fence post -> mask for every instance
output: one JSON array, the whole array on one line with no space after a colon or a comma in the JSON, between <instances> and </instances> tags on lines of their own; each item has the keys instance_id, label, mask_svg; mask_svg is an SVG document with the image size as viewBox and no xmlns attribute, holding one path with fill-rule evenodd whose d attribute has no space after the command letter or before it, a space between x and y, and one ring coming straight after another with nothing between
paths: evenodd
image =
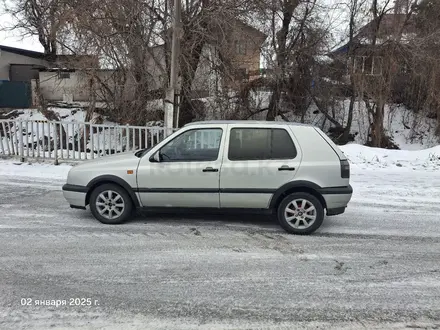
<instances>
[{"instance_id":1,"label":"fence post","mask_svg":"<svg viewBox=\"0 0 440 330\"><path fill-rule=\"evenodd\" d=\"M127 123L126 128L126 150L124 151L128 152L129 150L129 126Z\"/></svg>"},{"instance_id":2,"label":"fence post","mask_svg":"<svg viewBox=\"0 0 440 330\"><path fill-rule=\"evenodd\" d=\"M25 159L24 158L23 137L23 123L20 119L19 124L19 136L20 152L19 150L20 157L20 161L23 162L24 162Z\"/></svg>"},{"instance_id":3,"label":"fence post","mask_svg":"<svg viewBox=\"0 0 440 330\"><path fill-rule=\"evenodd\" d=\"M53 126L54 136L54 155L55 159L54 163L55 165L59 165L58 158L58 139L57 126L56 128L57 124L56 122L52 122Z\"/></svg>"},{"instance_id":4,"label":"fence post","mask_svg":"<svg viewBox=\"0 0 440 330\"><path fill-rule=\"evenodd\" d=\"M91 153L91 158L94 159L94 153L95 149L94 140L94 129L92 124L90 124L90 131L89 129L90 137Z\"/></svg>"},{"instance_id":5,"label":"fence post","mask_svg":"<svg viewBox=\"0 0 440 330\"><path fill-rule=\"evenodd\" d=\"M11 139L12 143L14 143L13 142L11 138L10 127L10 123L8 122L7 121L8 131L6 129L5 123L3 120L1 123L4 134L4 136L6 139L6 145L9 157L10 155L11 157L11 151L9 143ZM8 132L9 134L9 139L8 136Z\"/></svg>"},{"instance_id":6,"label":"fence post","mask_svg":"<svg viewBox=\"0 0 440 330\"><path fill-rule=\"evenodd\" d=\"M0 127L0 145L3 157L4 156L6 156L5 149L3 145L3 136L1 135L2 129L2 127ZM6 133L7 132L3 131L4 132L4 136L7 137L6 134ZM2 123L3 125L3 122Z\"/></svg>"}]
</instances>

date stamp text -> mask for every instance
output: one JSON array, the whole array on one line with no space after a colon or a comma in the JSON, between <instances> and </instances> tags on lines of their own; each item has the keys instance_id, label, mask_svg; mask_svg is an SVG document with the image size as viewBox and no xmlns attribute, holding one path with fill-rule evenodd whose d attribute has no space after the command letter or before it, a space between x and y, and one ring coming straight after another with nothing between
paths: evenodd
<instances>
[{"instance_id":1,"label":"date stamp text","mask_svg":"<svg viewBox=\"0 0 440 330\"><path fill-rule=\"evenodd\" d=\"M25 298L21 298L20 301L21 306L53 306L57 307L64 306L99 306L99 300L94 299L90 298L79 298L57 299L41 299Z\"/></svg>"}]
</instances>

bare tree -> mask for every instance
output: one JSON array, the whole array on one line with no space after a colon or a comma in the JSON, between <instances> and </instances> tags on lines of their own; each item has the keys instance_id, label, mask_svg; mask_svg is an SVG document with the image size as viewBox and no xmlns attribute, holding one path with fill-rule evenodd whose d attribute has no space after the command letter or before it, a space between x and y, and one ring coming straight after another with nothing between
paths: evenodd
<instances>
[{"instance_id":1,"label":"bare tree","mask_svg":"<svg viewBox=\"0 0 440 330\"><path fill-rule=\"evenodd\" d=\"M440 81L440 67L438 63L438 54L440 50L440 20L438 16L440 9L440 2L431 0L423 0L415 7L416 17L415 22L417 29L417 36L409 47L410 56L408 61L407 84L406 83L407 90L405 96L407 101L416 111L420 111L430 117L437 118L437 123L436 134L440 137L440 92L438 88Z\"/></svg>"},{"instance_id":2,"label":"bare tree","mask_svg":"<svg viewBox=\"0 0 440 330\"><path fill-rule=\"evenodd\" d=\"M349 21L348 50L347 52L350 63L349 67L354 69L355 65L356 58L354 55L355 51L354 47L354 43L357 29L358 29L357 24L361 12L365 4L366 0L351 0L348 5L349 9ZM343 144L348 142L353 120L354 106L356 101L357 95L356 83L355 79L354 72L351 72L350 77L350 91L351 89L347 121L343 130L343 134L340 142L344 143Z\"/></svg>"},{"instance_id":3,"label":"bare tree","mask_svg":"<svg viewBox=\"0 0 440 330\"><path fill-rule=\"evenodd\" d=\"M72 30L76 37L74 46L82 52L99 54L102 66L107 70L100 70L93 72L95 87L94 92L98 94L100 98L106 101L115 119L119 122L143 125L149 118L149 101L154 90L162 90L166 75L165 60L165 51L163 47L156 47L163 39L163 31L168 27L167 2L162 0L144 1L125 0L121 1L106 0L97 2L92 0L79 0L72 5L76 12L75 19L72 23Z\"/></svg>"},{"instance_id":4,"label":"bare tree","mask_svg":"<svg viewBox=\"0 0 440 330\"><path fill-rule=\"evenodd\" d=\"M101 60L116 71L112 78L118 81L106 80L96 76L98 84L112 102L117 112L121 114L119 121L142 124L150 114L147 110L151 98L162 98L169 74L170 48L170 9L166 0L147 0L143 1L127 0L121 1L107 0L96 2L89 0L79 0L74 5L76 16L72 29L77 37L75 42L84 51L92 51L101 55ZM181 43L180 70L179 74L181 103L179 117L181 125L201 116L204 110L199 108L201 103L193 100L192 90L197 69L204 54L203 50L208 45L213 45L221 58L223 45L227 43L227 31L231 21L244 12L245 4L238 1L228 1L221 4L213 1L203 0L185 1L182 12L183 30ZM123 97L133 89L135 93L130 97Z\"/></svg>"},{"instance_id":5,"label":"bare tree","mask_svg":"<svg viewBox=\"0 0 440 330\"><path fill-rule=\"evenodd\" d=\"M197 69L203 56L203 51L205 47L209 45L215 52L215 70L225 78L231 70L231 66L228 60L229 56L228 47L231 43L230 34L236 20L244 17L252 5L243 0L233 0L221 2L206 0L195 0L191 1L186 1L182 9L182 13L183 33L181 41L180 72L180 82L181 86L180 90L181 100L179 118L179 124L182 125L189 122L195 118L198 118L204 110L199 108L200 102L194 102L191 93Z\"/></svg>"},{"instance_id":6,"label":"bare tree","mask_svg":"<svg viewBox=\"0 0 440 330\"><path fill-rule=\"evenodd\" d=\"M275 54L275 60L273 63L273 73L271 91L271 95L266 120L275 120L280 111L280 101L283 88L284 89L288 75L287 73L288 67L292 67L292 59L300 61L299 53L310 46L305 46L307 39L307 25L316 4L316 0L312 1L292 0L285 0L279 3L273 1L270 9L270 13L272 36L272 47ZM277 19L281 16L280 23ZM299 61L295 64L302 64Z\"/></svg>"},{"instance_id":7,"label":"bare tree","mask_svg":"<svg viewBox=\"0 0 440 330\"><path fill-rule=\"evenodd\" d=\"M386 103L391 100L392 88L392 84L397 75L401 63L402 51L403 47L402 42L402 36L408 24L413 13L414 6L406 6L406 12L402 14L398 12L396 7L390 7L390 0L385 1L381 6L377 0L372 0L371 9L373 20L372 28L370 36L371 40L370 46L374 54L367 54L373 61L376 54L381 60L382 71L377 75L357 75L358 85L361 86L364 100L368 111L371 122L369 138L367 144L376 147L394 147L389 138L384 131L384 111ZM388 26L382 25L386 14L394 10L393 19L389 22ZM386 40L378 40L385 35ZM390 36L390 26L393 31ZM382 26L385 31L381 34Z\"/></svg>"},{"instance_id":8,"label":"bare tree","mask_svg":"<svg viewBox=\"0 0 440 330\"><path fill-rule=\"evenodd\" d=\"M5 13L11 15L13 19L13 25L5 28L9 30L20 31L23 36L37 36L40 43L43 46L45 54L48 55L48 59L54 59L61 41L59 37L61 32L71 17L72 13L69 8L66 1L58 0L17 0L10 2L3 0L3 5Z\"/></svg>"}]
</instances>

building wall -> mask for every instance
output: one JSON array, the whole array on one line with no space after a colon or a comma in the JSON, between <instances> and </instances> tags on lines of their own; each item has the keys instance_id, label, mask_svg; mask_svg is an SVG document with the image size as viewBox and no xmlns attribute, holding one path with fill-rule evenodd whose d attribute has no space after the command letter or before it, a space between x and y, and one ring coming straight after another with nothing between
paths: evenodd
<instances>
[{"instance_id":1,"label":"building wall","mask_svg":"<svg viewBox=\"0 0 440 330\"><path fill-rule=\"evenodd\" d=\"M151 48L150 47L150 51L147 55L147 60L146 66L148 75L150 76L149 87L150 90L155 90L164 88L168 85L167 78L166 68L165 53L164 46L163 45Z\"/></svg>"},{"instance_id":2,"label":"building wall","mask_svg":"<svg viewBox=\"0 0 440 330\"><path fill-rule=\"evenodd\" d=\"M31 64L45 66L47 65L47 62L41 59L34 58L21 55L1 50L0 49L0 80L9 80L10 64Z\"/></svg>"},{"instance_id":3,"label":"building wall","mask_svg":"<svg viewBox=\"0 0 440 330\"><path fill-rule=\"evenodd\" d=\"M39 77L40 91L45 99L51 101L61 101L70 94L74 101L90 101L90 80L84 73L78 72L65 72L70 76L62 78L58 72L40 72Z\"/></svg>"},{"instance_id":4,"label":"building wall","mask_svg":"<svg viewBox=\"0 0 440 330\"><path fill-rule=\"evenodd\" d=\"M127 80L125 84L121 83L117 76L117 72L110 70L102 70L100 71L77 71L60 73L56 71L52 72L48 71L43 71L39 73L40 92L44 98L49 101L60 101L67 100L75 102L80 101L91 101L94 94L96 101L112 101L111 94L115 95L118 100L132 100L134 97L135 86L133 78Z\"/></svg>"},{"instance_id":5,"label":"building wall","mask_svg":"<svg viewBox=\"0 0 440 330\"><path fill-rule=\"evenodd\" d=\"M193 82L192 89L195 95L199 94L204 95L206 91L211 95L220 88L225 87L235 88L242 82L239 77L242 73L250 79L256 78L260 69L261 53L261 48L266 38L264 34L257 30L239 21L235 21L228 25L229 30L226 32L213 30L213 34L215 41L210 45L205 44L202 50L199 65L196 71ZM152 49L148 62L148 71L153 73L154 77L152 85L162 88L167 85L165 70L165 58L163 46L159 46ZM225 80L220 78L220 72L215 72L214 69L219 64L219 48L221 51L224 59L229 61L227 70Z\"/></svg>"},{"instance_id":6,"label":"building wall","mask_svg":"<svg viewBox=\"0 0 440 330\"><path fill-rule=\"evenodd\" d=\"M38 66L34 64L11 64L10 67L10 81L28 82L39 78L39 69L44 67Z\"/></svg>"},{"instance_id":7,"label":"building wall","mask_svg":"<svg viewBox=\"0 0 440 330\"><path fill-rule=\"evenodd\" d=\"M245 28L234 30L233 35L233 40L231 52L233 53L232 61L240 68L244 68L250 71L258 71L260 67L260 57L261 51L260 49L264 40L263 38L258 35L253 31L244 27Z\"/></svg>"},{"instance_id":8,"label":"building wall","mask_svg":"<svg viewBox=\"0 0 440 330\"><path fill-rule=\"evenodd\" d=\"M240 85L242 79L248 79L250 80L259 76L261 56L261 48L266 38L266 36L260 32L246 25L238 23L231 27L231 32L228 37L228 42L226 46L221 49L225 52L225 56L230 62L232 72L230 72L229 78L225 82L227 87L236 88Z\"/></svg>"},{"instance_id":9,"label":"building wall","mask_svg":"<svg viewBox=\"0 0 440 330\"><path fill-rule=\"evenodd\" d=\"M197 94L203 95L203 92L208 92L211 96L215 91L216 87L218 84L218 78L219 78L213 68L215 66L216 58L216 50L214 46L209 45L205 45L202 49L200 61L195 74L192 86L192 90Z\"/></svg>"}]
</instances>

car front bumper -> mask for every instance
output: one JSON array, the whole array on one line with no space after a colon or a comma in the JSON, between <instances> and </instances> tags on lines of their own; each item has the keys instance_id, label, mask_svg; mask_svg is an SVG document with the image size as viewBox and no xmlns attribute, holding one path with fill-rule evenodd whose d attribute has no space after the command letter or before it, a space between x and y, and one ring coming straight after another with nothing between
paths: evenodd
<instances>
[{"instance_id":1,"label":"car front bumper","mask_svg":"<svg viewBox=\"0 0 440 330\"><path fill-rule=\"evenodd\" d=\"M88 188L83 186L79 186L70 184L65 184L62 188L64 197L70 205L72 208L76 208L85 209L86 207L86 198L88 190Z\"/></svg>"}]
</instances>

